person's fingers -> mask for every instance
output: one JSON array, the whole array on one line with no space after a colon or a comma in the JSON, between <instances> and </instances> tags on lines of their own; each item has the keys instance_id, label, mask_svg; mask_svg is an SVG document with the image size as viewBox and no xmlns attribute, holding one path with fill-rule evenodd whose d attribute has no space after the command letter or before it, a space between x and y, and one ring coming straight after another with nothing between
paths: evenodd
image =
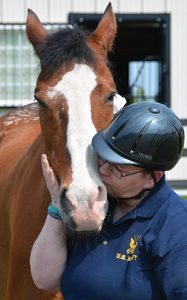
<instances>
[{"instance_id":1,"label":"person's fingers","mask_svg":"<svg viewBox=\"0 0 187 300\"><path fill-rule=\"evenodd\" d=\"M42 165L42 169L45 174L47 174L48 170L50 170L51 169L48 162L47 156L44 154L42 154L41 161Z\"/></svg>"},{"instance_id":2,"label":"person's fingers","mask_svg":"<svg viewBox=\"0 0 187 300\"><path fill-rule=\"evenodd\" d=\"M46 183L52 199L52 202L56 202L58 197L59 191L59 184L54 173L52 168L50 166L46 155L44 154L42 154L41 158L42 168Z\"/></svg>"},{"instance_id":3,"label":"person's fingers","mask_svg":"<svg viewBox=\"0 0 187 300\"><path fill-rule=\"evenodd\" d=\"M43 154L41 160L42 164L42 168L44 175L46 179L51 177L52 180L52 177L55 177L54 173L51 167L50 166L46 155Z\"/></svg>"}]
</instances>

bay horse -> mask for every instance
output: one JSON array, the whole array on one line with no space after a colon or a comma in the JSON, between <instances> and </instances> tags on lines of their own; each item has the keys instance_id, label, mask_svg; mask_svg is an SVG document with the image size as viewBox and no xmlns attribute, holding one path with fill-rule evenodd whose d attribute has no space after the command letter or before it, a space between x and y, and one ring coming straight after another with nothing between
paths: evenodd
<instances>
[{"instance_id":1,"label":"bay horse","mask_svg":"<svg viewBox=\"0 0 187 300\"><path fill-rule=\"evenodd\" d=\"M96 29L93 33L87 34L76 28L65 28L51 34L47 32L34 12L29 9L26 24L27 35L40 61L41 70L36 83L35 96L36 102L10 112L0 118L0 300L40 300L55 299L53 295L36 288L30 275L29 259L32 246L44 223L50 201L50 196L43 177L40 160L42 152L46 154L60 184L60 192L59 203L62 216L67 232L75 233L89 231L98 231L101 227L106 214L107 206L106 190L98 176L96 155L89 145L95 132L105 127L113 117L113 100L116 90L112 75L107 65L107 52L111 49L116 32L116 20L110 3Z\"/></svg>"}]
</instances>

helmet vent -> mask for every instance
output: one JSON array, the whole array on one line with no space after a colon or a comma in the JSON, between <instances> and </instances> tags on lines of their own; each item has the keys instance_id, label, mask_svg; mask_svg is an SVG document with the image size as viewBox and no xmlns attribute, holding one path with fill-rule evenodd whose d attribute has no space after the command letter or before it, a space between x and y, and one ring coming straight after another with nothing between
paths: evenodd
<instances>
[{"instance_id":1,"label":"helmet vent","mask_svg":"<svg viewBox=\"0 0 187 300\"><path fill-rule=\"evenodd\" d=\"M136 148L138 145L140 141L146 132L153 120L152 118L141 130L138 135L131 150L131 154L132 153L136 150Z\"/></svg>"},{"instance_id":2,"label":"helmet vent","mask_svg":"<svg viewBox=\"0 0 187 300\"><path fill-rule=\"evenodd\" d=\"M127 121L120 126L119 127L114 133L112 136L113 141L116 137L125 126L126 126L129 121L128 119Z\"/></svg>"}]
</instances>

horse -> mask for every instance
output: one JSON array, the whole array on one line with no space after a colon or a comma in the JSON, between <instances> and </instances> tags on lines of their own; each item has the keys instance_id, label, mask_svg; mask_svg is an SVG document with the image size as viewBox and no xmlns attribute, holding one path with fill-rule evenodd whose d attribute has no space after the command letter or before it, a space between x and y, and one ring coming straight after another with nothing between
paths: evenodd
<instances>
[{"instance_id":1,"label":"horse","mask_svg":"<svg viewBox=\"0 0 187 300\"><path fill-rule=\"evenodd\" d=\"M107 126L113 116L114 110L113 101L117 90L107 61L107 54L111 49L116 33L116 21L110 2L95 31L87 33L76 27L70 27L62 28L52 33L48 33L35 13L29 9L26 24L27 36L40 62L41 69L36 84L34 94L35 102L11 111L0 118L0 242L0 300L38 300L57 299L54 295L36 288L30 275L29 259L32 246L44 223L47 213L47 208L50 202L50 196L42 173L41 160L42 153L46 154L60 184L59 205L63 220L67 233L76 234L100 230L107 211L107 199L106 190L99 177L97 167L97 158L90 144L93 135L99 130Z\"/></svg>"}]
</instances>

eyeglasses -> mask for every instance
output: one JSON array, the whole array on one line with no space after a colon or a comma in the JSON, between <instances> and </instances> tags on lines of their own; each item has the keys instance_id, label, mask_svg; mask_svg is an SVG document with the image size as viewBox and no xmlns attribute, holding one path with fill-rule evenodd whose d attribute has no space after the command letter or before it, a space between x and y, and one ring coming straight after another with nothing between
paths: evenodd
<instances>
[{"instance_id":1,"label":"eyeglasses","mask_svg":"<svg viewBox=\"0 0 187 300\"><path fill-rule=\"evenodd\" d=\"M99 157L100 166L101 166L106 163L109 165L110 170L114 175L115 176L119 179L129 176L139 173L145 172L145 170L141 170L133 172L127 173L123 171L120 170L118 166L107 161L100 158Z\"/></svg>"}]
</instances>

